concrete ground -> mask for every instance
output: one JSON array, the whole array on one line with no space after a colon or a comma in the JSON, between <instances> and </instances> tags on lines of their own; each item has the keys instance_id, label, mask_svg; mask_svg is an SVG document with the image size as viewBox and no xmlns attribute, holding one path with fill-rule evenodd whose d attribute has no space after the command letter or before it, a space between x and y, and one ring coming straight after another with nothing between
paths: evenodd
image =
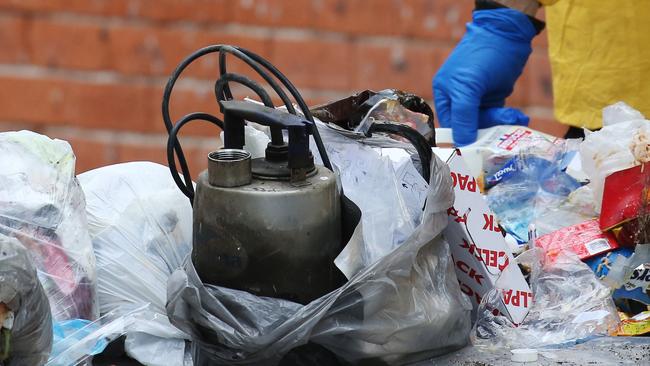
<instances>
[{"instance_id":1,"label":"concrete ground","mask_svg":"<svg viewBox=\"0 0 650 366\"><path fill-rule=\"evenodd\" d=\"M620 365L650 365L650 337L606 337L595 339L569 348L540 350L538 362L522 364L510 361L510 350L488 351L469 346L457 352L430 360L416 363L410 366L482 366L505 365L538 366L579 366ZM130 359L124 355L119 339L114 346L114 351L108 350L107 354L96 357L93 364L99 366L135 366L141 364ZM317 366L330 366L328 365L313 365Z\"/></svg>"},{"instance_id":2,"label":"concrete ground","mask_svg":"<svg viewBox=\"0 0 650 366\"><path fill-rule=\"evenodd\" d=\"M605 337L594 339L584 343L567 348L539 350L539 360L534 363L515 363L510 360L510 349L488 351L472 347L467 347L457 352L431 360L417 363L413 366L426 366L430 365L443 366L475 366L508 365L538 365L542 366L553 365L571 366L576 365L650 365L650 337Z\"/></svg>"}]
</instances>

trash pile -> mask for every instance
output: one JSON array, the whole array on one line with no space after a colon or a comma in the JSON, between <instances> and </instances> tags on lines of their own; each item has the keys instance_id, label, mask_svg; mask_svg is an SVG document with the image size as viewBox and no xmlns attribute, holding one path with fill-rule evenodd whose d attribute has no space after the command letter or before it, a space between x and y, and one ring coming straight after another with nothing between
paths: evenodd
<instances>
[{"instance_id":1,"label":"trash pile","mask_svg":"<svg viewBox=\"0 0 650 366\"><path fill-rule=\"evenodd\" d=\"M650 332L650 121L622 102L604 109L604 127L580 140L558 139L521 126L498 126L480 132L478 143L459 149L434 147L449 137L449 131L433 129L433 113L422 98L396 90L369 91L309 109L286 78L257 55L231 46L212 46L195 52L177 71L204 54L219 52L221 64L227 53L271 71L297 101L278 108L252 81L224 71L214 87L225 121L204 113L193 113L172 125L168 108L175 75L164 92L163 115L170 134L168 145L169 168L145 161L103 167L75 176L75 157L69 144L27 131L0 133L0 159L4 167L0 178L0 365L86 365L120 337L127 355L145 365L223 365L406 364L445 355L471 344L482 351L513 349L513 360L531 360L535 350L571 346L604 336L641 336ZM335 237L336 256L326 258L337 285L317 293L320 283L309 275L296 279L294 261L268 272L254 271L280 257L305 253L276 244L259 259L262 240L243 223L243 208L228 215L204 206L210 188L230 198L219 202L229 209L246 203L248 212L269 210L270 215L260 215L260 229L291 243L300 234L312 248L321 248L322 241L310 238ZM225 148L208 156L209 167L238 170L248 181L219 180L208 168L193 182L177 137L180 127L198 118L222 127ZM266 204L281 192L287 200L318 191L319 184L332 188L323 204L305 209ZM264 280L273 276L284 281L279 287L305 280L317 296L306 300L267 285ZM303 217L337 217L328 224L334 235L303 229ZM234 101L227 82L243 83L260 98ZM201 274L215 270L215 282ZM246 243L238 230L256 239ZM235 283L246 272L246 286ZM220 230L221 224L231 225L232 231ZM257 179L254 189L245 188Z\"/></svg>"},{"instance_id":2,"label":"trash pile","mask_svg":"<svg viewBox=\"0 0 650 366\"><path fill-rule=\"evenodd\" d=\"M557 139L523 127L497 127L485 132L477 143L461 150L465 161L451 172L457 176L456 202L449 215L450 223L445 236L451 244L461 288L468 296L476 295L472 343L477 347L488 349L533 349L571 346L598 336L638 336L650 333L650 239L648 235L650 172L648 149L650 121L623 102L603 109L604 127L596 132L586 131L585 141ZM513 278L505 280L506 271L492 281L499 264L515 263L519 269ZM466 204L458 199L481 189L488 207L477 204ZM509 253L499 253L497 248L509 248ZM529 288L522 287L522 277Z\"/></svg>"}]
</instances>

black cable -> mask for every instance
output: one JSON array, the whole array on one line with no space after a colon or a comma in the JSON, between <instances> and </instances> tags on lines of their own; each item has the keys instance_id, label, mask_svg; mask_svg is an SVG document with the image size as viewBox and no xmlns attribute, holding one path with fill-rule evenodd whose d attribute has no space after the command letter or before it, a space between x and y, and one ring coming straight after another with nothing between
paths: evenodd
<instances>
[{"instance_id":1,"label":"black cable","mask_svg":"<svg viewBox=\"0 0 650 366\"><path fill-rule=\"evenodd\" d=\"M275 108L271 98L264 88L258 83L242 75L229 73L225 73L215 82L215 94L217 101L224 100L231 100L233 97L227 97L229 87L228 82L235 82L247 87L256 93L266 107ZM284 144L284 139L281 128L275 127L271 127L271 140L272 144L278 146Z\"/></svg>"},{"instance_id":2,"label":"black cable","mask_svg":"<svg viewBox=\"0 0 650 366\"><path fill-rule=\"evenodd\" d=\"M420 133L408 126L399 124L373 123L368 132L369 134L373 132L380 132L398 135L407 139L415 148L420 159L422 174L423 178L429 183L431 174L431 162L433 157L433 153L427 140Z\"/></svg>"},{"instance_id":3,"label":"black cable","mask_svg":"<svg viewBox=\"0 0 650 366\"><path fill-rule=\"evenodd\" d=\"M187 115L180 119L173 127L170 131L167 144L167 156L169 168L172 176L176 184L183 193L193 202L194 194L194 188L191 179L181 179L177 171L174 154L174 149L179 146L177 139L177 134L184 125L195 120L203 120L211 123L223 129L224 125L220 119L207 113L196 112Z\"/></svg>"},{"instance_id":4,"label":"black cable","mask_svg":"<svg viewBox=\"0 0 650 366\"><path fill-rule=\"evenodd\" d=\"M169 109L170 100L174 85L184 70L198 58L211 53L219 52L220 77L227 74L226 63L226 54L229 53L245 62L263 78L278 95L286 107L289 113L297 114L290 100L284 91L277 83L263 68L265 68L283 84L296 101L306 119L313 123L312 133L323 163L328 169L332 170L332 166L312 115L304 100L295 87L281 72L265 59L255 53L241 48L224 45L213 45L197 50L182 61L172 73L165 87L161 106L163 119L166 129L170 134L175 127L171 120ZM173 177L179 188L189 197L193 197L193 188L191 184L191 177L184 153L176 137L168 141L168 161L170 151L172 157L176 153L183 176L183 181L176 171L175 160L171 160L174 168ZM232 94L227 82L225 82L222 93L225 98L232 99ZM213 118L220 122L216 117L207 115Z\"/></svg>"},{"instance_id":5,"label":"black cable","mask_svg":"<svg viewBox=\"0 0 650 366\"><path fill-rule=\"evenodd\" d=\"M324 166L333 171L333 169L320 134L316 125L312 114L303 98L293 84L272 64L260 56L250 51L240 47L236 47L241 51L245 53L255 61L259 63L272 73L275 77L279 79L293 97L307 120L314 123L313 136Z\"/></svg>"},{"instance_id":6,"label":"black cable","mask_svg":"<svg viewBox=\"0 0 650 366\"><path fill-rule=\"evenodd\" d=\"M228 45L223 45L219 51L229 53L237 57L246 63L262 77L271 87L275 91L282 101L287 109L289 113L296 114L295 108L288 97L284 91L271 76L270 76L259 66L257 62L243 52L236 48Z\"/></svg>"}]
</instances>

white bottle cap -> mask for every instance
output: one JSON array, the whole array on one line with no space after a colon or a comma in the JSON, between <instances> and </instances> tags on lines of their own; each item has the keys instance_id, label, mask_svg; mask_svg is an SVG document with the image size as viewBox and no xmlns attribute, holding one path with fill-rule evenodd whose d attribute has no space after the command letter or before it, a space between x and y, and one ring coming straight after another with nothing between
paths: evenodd
<instances>
[{"instance_id":1,"label":"white bottle cap","mask_svg":"<svg viewBox=\"0 0 650 366\"><path fill-rule=\"evenodd\" d=\"M528 362L534 362L538 360L538 354L537 350L533 349L512 349L511 352L511 361L523 363Z\"/></svg>"}]
</instances>

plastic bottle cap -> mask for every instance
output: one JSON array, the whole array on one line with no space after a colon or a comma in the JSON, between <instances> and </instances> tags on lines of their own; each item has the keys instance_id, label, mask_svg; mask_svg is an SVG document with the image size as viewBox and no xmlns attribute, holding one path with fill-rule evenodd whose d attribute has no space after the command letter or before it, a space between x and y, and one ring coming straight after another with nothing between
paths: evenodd
<instances>
[{"instance_id":1,"label":"plastic bottle cap","mask_svg":"<svg viewBox=\"0 0 650 366\"><path fill-rule=\"evenodd\" d=\"M511 352L511 361L523 363L528 362L534 362L538 360L538 354L537 350L533 349L512 349Z\"/></svg>"}]
</instances>

